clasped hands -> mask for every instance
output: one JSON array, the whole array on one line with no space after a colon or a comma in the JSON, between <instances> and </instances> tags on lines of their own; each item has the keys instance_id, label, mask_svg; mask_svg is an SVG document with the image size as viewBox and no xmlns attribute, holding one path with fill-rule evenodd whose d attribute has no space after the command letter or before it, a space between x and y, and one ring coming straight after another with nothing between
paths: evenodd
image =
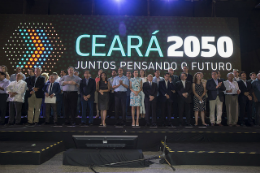
<instances>
[{"instance_id":1,"label":"clasped hands","mask_svg":"<svg viewBox=\"0 0 260 173\"><path fill-rule=\"evenodd\" d=\"M45 96L48 97L53 98L54 96L54 94L49 95L48 93L45 93Z\"/></svg>"},{"instance_id":2,"label":"clasped hands","mask_svg":"<svg viewBox=\"0 0 260 173\"><path fill-rule=\"evenodd\" d=\"M91 96L92 95L88 95L86 96L84 95L83 97L85 101L89 101L88 100Z\"/></svg>"},{"instance_id":3,"label":"clasped hands","mask_svg":"<svg viewBox=\"0 0 260 173\"><path fill-rule=\"evenodd\" d=\"M18 94L15 92L9 92L9 96L12 97L13 97Z\"/></svg>"}]
</instances>

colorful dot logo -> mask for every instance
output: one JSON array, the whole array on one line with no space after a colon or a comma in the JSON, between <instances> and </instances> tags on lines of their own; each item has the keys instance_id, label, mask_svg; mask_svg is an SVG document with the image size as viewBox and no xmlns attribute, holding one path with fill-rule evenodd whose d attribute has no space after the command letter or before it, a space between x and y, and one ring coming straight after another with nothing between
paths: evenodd
<instances>
[{"instance_id":1,"label":"colorful dot logo","mask_svg":"<svg viewBox=\"0 0 260 173\"><path fill-rule=\"evenodd\" d=\"M66 49L62 43L55 29L52 25L52 23L20 23L20 24L8 41L8 43L4 45L5 54L14 69L18 66L23 67L24 71L28 68L40 67L45 71L49 72L53 71L57 63Z\"/></svg>"}]
</instances>

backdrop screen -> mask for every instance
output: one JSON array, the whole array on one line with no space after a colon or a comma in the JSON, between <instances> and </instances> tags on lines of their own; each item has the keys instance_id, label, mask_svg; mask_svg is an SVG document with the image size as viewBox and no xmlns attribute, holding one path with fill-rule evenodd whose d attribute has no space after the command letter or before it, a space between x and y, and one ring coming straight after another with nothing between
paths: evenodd
<instances>
[{"instance_id":1,"label":"backdrop screen","mask_svg":"<svg viewBox=\"0 0 260 173\"><path fill-rule=\"evenodd\" d=\"M240 69L240 49L238 23L237 18L200 18L178 17L136 17L114 16L61 16L31 15L0 15L0 50L1 64L6 65L9 69L9 73L13 72L16 66L22 66L25 74L28 68L38 66L42 67L44 72L58 72L62 69L66 69L69 66L73 66L81 72L89 68L92 74L97 74L97 69L104 69L109 75L112 69L116 69L122 67L128 70L141 69L147 70L147 73L153 73L154 69L159 69L163 72L172 67L179 75L184 65L188 65L192 73L202 70L208 78L212 70L220 70L225 74L235 68Z\"/></svg>"}]
</instances>

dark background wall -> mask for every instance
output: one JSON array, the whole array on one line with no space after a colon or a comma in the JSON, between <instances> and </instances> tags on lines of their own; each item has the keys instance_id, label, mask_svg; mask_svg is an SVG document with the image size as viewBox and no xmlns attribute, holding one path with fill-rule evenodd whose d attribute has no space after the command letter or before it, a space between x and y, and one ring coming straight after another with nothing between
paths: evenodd
<instances>
[{"instance_id":1,"label":"dark background wall","mask_svg":"<svg viewBox=\"0 0 260 173\"><path fill-rule=\"evenodd\" d=\"M258 72L260 69L260 4L259 6L260 0L4 0L0 1L0 14L33 14L56 15L117 15L140 16L175 16L198 17L237 17L239 20L240 41L241 49L241 68L248 73L253 71ZM257 4L259 8L256 8Z\"/></svg>"}]
</instances>

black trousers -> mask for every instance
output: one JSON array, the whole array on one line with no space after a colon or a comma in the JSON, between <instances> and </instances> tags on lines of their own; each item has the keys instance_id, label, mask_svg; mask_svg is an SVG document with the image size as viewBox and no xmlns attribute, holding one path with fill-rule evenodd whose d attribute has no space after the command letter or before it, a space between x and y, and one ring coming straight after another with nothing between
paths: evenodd
<instances>
[{"instance_id":1,"label":"black trousers","mask_svg":"<svg viewBox=\"0 0 260 173\"><path fill-rule=\"evenodd\" d=\"M112 115L115 110L115 94L110 92L109 95L109 108L108 112L109 116L113 116Z\"/></svg>"},{"instance_id":2,"label":"black trousers","mask_svg":"<svg viewBox=\"0 0 260 173\"><path fill-rule=\"evenodd\" d=\"M255 123L255 125L260 125L260 102L255 102L256 110Z\"/></svg>"},{"instance_id":3,"label":"black trousers","mask_svg":"<svg viewBox=\"0 0 260 173\"><path fill-rule=\"evenodd\" d=\"M55 103L48 103L44 104L47 106L45 106L46 112L45 110L46 114L45 122L49 123L50 119L51 109L52 107L53 111L54 123L57 123L57 104Z\"/></svg>"},{"instance_id":4,"label":"black trousers","mask_svg":"<svg viewBox=\"0 0 260 173\"><path fill-rule=\"evenodd\" d=\"M144 103L145 103L145 107L146 115L145 114L146 123L150 123L150 117L152 117L152 123L156 123L156 104L157 102L156 97L154 100L150 101L149 102L149 98L145 98Z\"/></svg>"},{"instance_id":5,"label":"black trousers","mask_svg":"<svg viewBox=\"0 0 260 173\"><path fill-rule=\"evenodd\" d=\"M248 122L251 123L252 123L252 100L250 101L249 99L245 100L240 99L238 100L239 104L239 123L244 124L245 124L245 120L246 114L248 118ZM246 113L247 111L247 115Z\"/></svg>"},{"instance_id":6,"label":"black trousers","mask_svg":"<svg viewBox=\"0 0 260 173\"><path fill-rule=\"evenodd\" d=\"M127 95L126 97L126 92L116 92L114 93L115 97L115 117L117 121L118 124L119 122L119 117L120 107L121 109L122 118L121 122L124 123L126 122L126 99Z\"/></svg>"},{"instance_id":7,"label":"black trousers","mask_svg":"<svg viewBox=\"0 0 260 173\"><path fill-rule=\"evenodd\" d=\"M171 101L168 99L167 98L165 102L161 102L161 111L162 113L160 119L161 117L161 122L164 123L168 123L166 122L170 123L171 122L172 110L172 101ZM166 120L166 116L168 117L167 122Z\"/></svg>"},{"instance_id":8,"label":"black trousers","mask_svg":"<svg viewBox=\"0 0 260 173\"><path fill-rule=\"evenodd\" d=\"M0 94L0 124L4 124L5 123L5 119L7 107L7 101L6 103L8 96L7 94Z\"/></svg>"},{"instance_id":9,"label":"black trousers","mask_svg":"<svg viewBox=\"0 0 260 173\"><path fill-rule=\"evenodd\" d=\"M21 102L9 102L9 119L8 124L14 124L14 116L15 118L15 122L16 124L20 124L21 120L21 116L22 108L23 103Z\"/></svg>"},{"instance_id":10,"label":"black trousers","mask_svg":"<svg viewBox=\"0 0 260 173\"><path fill-rule=\"evenodd\" d=\"M78 92L76 91L64 91L63 94L64 92L63 96L64 95L63 99L63 103L65 114L65 119L66 117L65 123L70 123L68 122L75 123L75 119L77 115L76 113L77 111ZM70 120L71 118L71 122Z\"/></svg>"},{"instance_id":11,"label":"black trousers","mask_svg":"<svg viewBox=\"0 0 260 173\"><path fill-rule=\"evenodd\" d=\"M178 105L179 117L179 123L182 124L183 124L183 116L185 112L186 119L186 123L189 124L190 124L190 118L191 120L190 115L190 106L191 104L186 102L182 99L179 99Z\"/></svg>"}]
</instances>

